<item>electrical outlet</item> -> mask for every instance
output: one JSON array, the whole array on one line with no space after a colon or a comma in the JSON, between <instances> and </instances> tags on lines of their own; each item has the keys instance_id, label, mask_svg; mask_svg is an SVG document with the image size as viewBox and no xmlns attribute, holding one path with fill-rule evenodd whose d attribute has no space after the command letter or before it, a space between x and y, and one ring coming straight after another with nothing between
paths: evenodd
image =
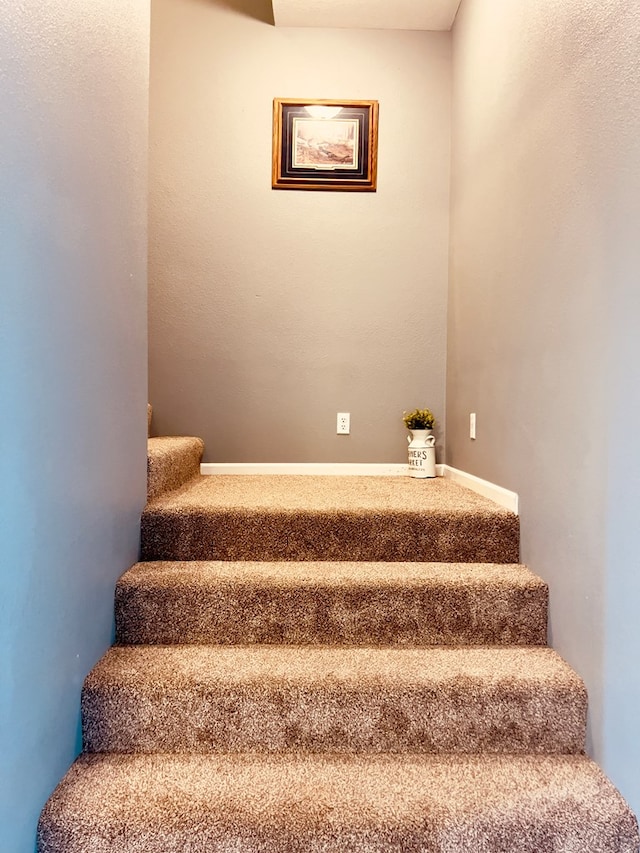
<instances>
[{"instance_id":1,"label":"electrical outlet","mask_svg":"<svg viewBox=\"0 0 640 853\"><path fill-rule=\"evenodd\" d=\"M476 439L476 413L470 413L470 424L469 435L470 439Z\"/></svg>"},{"instance_id":2,"label":"electrical outlet","mask_svg":"<svg viewBox=\"0 0 640 853\"><path fill-rule=\"evenodd\" d=\"M350 413L337 413L337 434L350 434Z\"/></svg>"}]
</instances>

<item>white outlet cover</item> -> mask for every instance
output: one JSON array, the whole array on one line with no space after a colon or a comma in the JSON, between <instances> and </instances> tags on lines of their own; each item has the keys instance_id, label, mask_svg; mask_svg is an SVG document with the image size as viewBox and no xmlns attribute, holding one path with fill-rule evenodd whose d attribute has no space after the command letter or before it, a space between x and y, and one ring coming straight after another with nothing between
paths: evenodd
<instances>
[{"instance_id":1,"label":"white outlet cover","mask_svg":"<svg viewBox=\"0 0 640 853\"><path fill-rule=\"evenodd\" d=\"M350 434L350 413L337 413L337 434Z\"/></svg>"}]
</instances>

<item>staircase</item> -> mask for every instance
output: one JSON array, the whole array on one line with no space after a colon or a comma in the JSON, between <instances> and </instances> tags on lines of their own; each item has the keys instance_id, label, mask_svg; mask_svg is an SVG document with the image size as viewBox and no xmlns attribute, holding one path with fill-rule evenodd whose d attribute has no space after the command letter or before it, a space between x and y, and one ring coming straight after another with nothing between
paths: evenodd
<instances>
[{"instance_id":1,"label":"staircase","mask_svg":"<svg viewBox=\"0 0 640 853\"><path fill-rule=\"evenodd\" d=\"M547 587L518 561L518 519L495 504L448 482L386 477L199 477L202 443L196 438L149 439L149 501L142 518L142 559L121 577L116 588L116 644L86 678L82 699L84 750L43 809L38 832L38 853L410 853L638 853L637 822L618 792L584 753L587 699L582 681L546 643Z\"/></svg>"}]
</instances>

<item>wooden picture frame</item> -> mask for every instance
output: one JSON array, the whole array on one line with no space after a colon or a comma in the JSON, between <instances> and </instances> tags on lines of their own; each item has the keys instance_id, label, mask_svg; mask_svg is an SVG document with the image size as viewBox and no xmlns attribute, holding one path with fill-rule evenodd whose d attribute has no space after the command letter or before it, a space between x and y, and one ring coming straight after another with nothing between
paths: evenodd
<instances>
[{"instance_id":1,"label":"wooden picture frame","mask_svg":"<svg viewBox=\"0 0 640 853\"><path fill-rule=\"evenodd\" d=\"M272 185L274 189L330 190L348 191L377 191L378 102L370 100L300 99L275 98L273 104L273 132Z\"/></svg>"}]
</instances>

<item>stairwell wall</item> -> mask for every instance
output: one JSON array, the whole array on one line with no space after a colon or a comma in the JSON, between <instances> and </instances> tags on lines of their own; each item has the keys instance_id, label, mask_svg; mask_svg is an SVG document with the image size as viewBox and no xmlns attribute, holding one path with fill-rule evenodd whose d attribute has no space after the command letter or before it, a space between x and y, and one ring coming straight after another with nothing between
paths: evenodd
<instances>
[{"instance_id":1,"label":"stairwell wall","mask_svg":"<svg viewBox=\"0 0 640 853\"><path fill-rule=\"evenodd\" d=\"M638 812L640 808L640 739L636 728L640 697L640 624L636 613L640 590L637 568L637 513L640 502L640 455L634 429L638 412L639 361L637 273L640 263L637 224L640 212L640 66L637 55L640 32L640 7L620 0L595 4L584 0L525 0L519 3L463 0L453 32L453 140L447 400L447 463L519 492L522 517L522 559L551 583L550 641L586 679L590 697L590 749ZM477 412L477 440L469 440L469 412Z\"/></svg>"},{"instance_id":2,"label":"stairwell wall","mask_svg":"<svg viewBox=\"0 0 640 853\"><path fill-rule=\"evenodd\" d=\"M150 387L155 434L195 434L205 438L205 462L406 462L406 432L400 418L404 409L429 405L438 416L443 439L449 200L450 89L450 33L274 28L268 0L154 0L152 5L150 167ZM275 191L271 187L272 104L274 97L377 99L380 104L378 189L376 193ZM351 436L336 436L336 412L351 412Z\"/></svg>"},{"instance_id":3,"label":"stairwell wall","mask_svg":"<svg viewBox=\"0 0 640 853\"><path fill-rule=\"evenodd\" d=\"M115 0L89 4L75 0L28 3L0 0L0 817L0 849L9 853L33 853L40 809L77 754L80 743L80 691L85 675L112 641L113 593L116 578L138 557L139 519L146 495L146 206L149 7L145 0Z\"/></svg>"}]
</instances>

